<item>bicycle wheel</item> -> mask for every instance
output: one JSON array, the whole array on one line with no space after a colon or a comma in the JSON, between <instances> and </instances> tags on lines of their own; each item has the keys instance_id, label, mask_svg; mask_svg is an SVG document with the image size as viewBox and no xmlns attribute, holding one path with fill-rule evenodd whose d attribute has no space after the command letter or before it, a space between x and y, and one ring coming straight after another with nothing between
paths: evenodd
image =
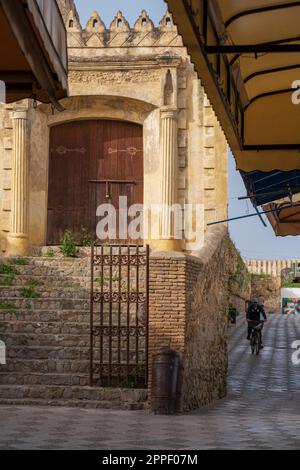
<instances>
[{"instance_id":1,"label":"bicycle wheel","mask_svg":"<svg viewBox=\"0 0 300 470\"><path fill-rule=\"evenodd\" d=\"M255 351L255 337L252 333L250 344L252 355L254 355Z\"/></svg>"},{"instance_id":2,"label":"bicycle wheel","mask_svg":"<svg viewBox=\"0 0 300 470\"><path fill-rule=\"evenodd\" d=\"M261 347L261 344L260 337L259 333L256 333L256 343L255 347L256 355L259 355Z\"/></svg>"}]
</instances>

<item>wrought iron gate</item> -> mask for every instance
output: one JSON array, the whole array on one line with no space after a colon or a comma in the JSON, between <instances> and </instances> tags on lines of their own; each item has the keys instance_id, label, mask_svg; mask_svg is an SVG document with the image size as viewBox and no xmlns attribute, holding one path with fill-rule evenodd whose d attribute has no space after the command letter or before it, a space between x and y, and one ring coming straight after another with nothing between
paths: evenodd
<instances>
[{"instance_id":1,"label":"wrought iron gate","mask_svg":"<svg viewBox=\"0 0 300 470\"><path fill-rule=\"evenodd\" d=\"M90 329L90 386L113 387L142 388L147 386L148 370L148 321L149 299L149 246L144 247L123 245L92 246L91 253L91 284Z\"/></svg>"}]
</instances>

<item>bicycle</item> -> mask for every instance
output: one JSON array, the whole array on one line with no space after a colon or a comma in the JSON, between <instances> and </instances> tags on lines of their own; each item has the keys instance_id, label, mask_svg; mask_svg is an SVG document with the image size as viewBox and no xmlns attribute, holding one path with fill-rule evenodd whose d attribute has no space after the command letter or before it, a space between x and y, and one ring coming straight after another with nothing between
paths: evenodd
<instances>
[{"instance_id":1,"label":"bicycle","mask_svg":"<svg viewBox=\"0 0 300 470\"><path fill-rule=\"evenodd\" d=\"M256 355L259 355L261 349L262 343L261 334L264 324L265 323L261 321L259 322L254 322L255 324L252 329L250 341L250 345L252 353L252 354L256 353Z\"/></svg>"}]
</instances>

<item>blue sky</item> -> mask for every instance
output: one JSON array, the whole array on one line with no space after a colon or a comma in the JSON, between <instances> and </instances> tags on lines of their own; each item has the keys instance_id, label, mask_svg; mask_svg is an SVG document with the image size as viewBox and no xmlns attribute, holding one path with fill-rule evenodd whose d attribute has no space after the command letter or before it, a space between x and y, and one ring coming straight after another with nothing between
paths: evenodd
<instances>
[{"instance_id":1,"label":"blue sky","mask_svg":"<svg viewBox=\"0 0 300 470\"><path fill-rule=\"evenodd\" d=\"M114 17L118 10L121 10L131 25L133 25L143 9L147 10L152 20L157 24L163 16L167 8L166 3L162 0L111 0L107 1L101 0L75 0L76 5L81 18L82 25L85 25L90 17L93 10L97 10L103 21L108 26Z\"/></svg>"},{"instance_id":2,"label":"blue sky","mask_svg":"<svg viewBox=\"0 0 300 470\"><path fill-rule=\"evenodd\" d=\"M258 217L229 223L231 236L237 247L244 256L250 258L300 258L300 248L299 237L276 238L269 224L267 229L262 224ZM166 3L162 0L111 0L107 1L99 0L76 0L76 4L80 15L82 24L86 24L93 10L97 10L106 25L109 25L118 10L122 11L132 26L143 9L146 9L156 25L159 22L166 10ZM239 174L235 169L234 159L230 155L229 162L229 190L230 194L229 207L230 216L233 217L253 213L254 210L250 203L245 201L238 201L237 197L245 194L245 189Z\"/></svg>"}]
</instances>

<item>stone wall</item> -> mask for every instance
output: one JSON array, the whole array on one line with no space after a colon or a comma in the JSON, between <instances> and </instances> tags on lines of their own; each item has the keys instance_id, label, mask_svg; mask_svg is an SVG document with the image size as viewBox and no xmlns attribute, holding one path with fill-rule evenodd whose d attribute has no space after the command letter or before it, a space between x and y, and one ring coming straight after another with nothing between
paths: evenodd
<instances>
[{"instance_id":1,"label":"stone wall","mask_svg":"<svg viewBox=\"0 0 300 470\"><path fill-rule=\"evenodd\" d=\"M265 275L261 275L253 274L252 277L252 297L263 297L266 313L280 313L281 309L281 279L279 276L275 277Z\"/></svg>"},{"instance_id":2,"label":"stone wall","mask_svg":"<svg viewBox=\"0 0 300 470\"><path fill-rule=\"evenodd\" d=\"M233 247L225 227L219 227L208 232L204 248L190 255L175 253L154 253L151 258L150 275L150 316L149 347L149 364L151 369L154 355L163 347L169 347L181 353L182 369L182 382L180 402L180 409L186 411L200 407L226 395L227 355L228 299L228 285L229 277L232 267L232 253Z\"/></svg>"},{"instance_id":3,"label":"stone wall","mask_svg":"<svg viewBox=\"0 0 300 470\"><path fill-rule=\"evenodd\" d=\"M251 275L248 270L241 256L231 241L229 245L230 256L229 260L230 266L229 285L228 300L228 304L236 308L240 314L244 314L246 307L246 302L251 299Z\"/></svg>"},{"instance_id":4,"label":"stone wall","mask_svg":"<svg viewBox=\"0 0 300 470\"><path fill-rule=\"evenodd\" d=\"M293 272L295 268L299 271L300 261L299 259L276 259L272 260L254 259L245 259L244 261L248 270L252 276L252 291L251 296L254 297L262 296L265 301L265 308L268 313L279 313L281 310L281 286L282 280L287 273Z\"/></svg>"},{"instance_id":5,"label":"stone wall","mask_svg":"<svg viewBox=\"0 0 300 470\"><path fill-rule=\"evenodd\" d=\"M300 263L300 259L275 259L271 260L255 259L244 259L244 263L245 263L250 273L259 275L263 274L275 277L277 276L281 276L282 272L286 270L292 270L295 264L298 270Z\"/></svg>"}]
</instances>

